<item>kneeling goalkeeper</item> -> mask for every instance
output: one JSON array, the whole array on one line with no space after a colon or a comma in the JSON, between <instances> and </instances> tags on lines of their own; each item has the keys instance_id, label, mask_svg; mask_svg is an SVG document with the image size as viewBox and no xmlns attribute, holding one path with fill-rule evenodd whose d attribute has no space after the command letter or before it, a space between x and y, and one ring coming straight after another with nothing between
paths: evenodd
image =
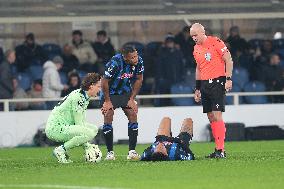
<instances>
[{"instance_id":1,"label":"kneeling goalkeeper","mask_svg":"<svg viewBox=\"0 0 284 189\"><path fill-rule=\"evenodd\" d=\"M83 80L80 89L75 90L68 95L64 97L62 101L58 103L52 111L48 119L45 130L47 137L52 140L59 142L63 142L64 144L54 149L53 152L59 163L68 163L72 162L66 152L70 149L74 147L83 145L84 149L87 150L93 146L89 142L97 135L98 129L96 126L85 122L86 114L86 110L90 100L90 97L96 97L101 88L100 77L97 73L89 73Z\"/></svg>"},{"instance_id":2,"label":"kneeling goalkeeper","mask_svg":"<svg viewBox=\"0 0 284 189\"><path fill-rule=\"evenodd\" d=\"M180 133L177 137L171 137L171 119L168 117L164 117L161 122L159 126L158 131L155 142L150 146L146 149L144 151L141 157L141 161L163 161L186 160L194 160L194 155L189 147L190 140L192 139L193 133L193 122L191 118L187 118L183 121Z\"/></svg>"}]
</instances>

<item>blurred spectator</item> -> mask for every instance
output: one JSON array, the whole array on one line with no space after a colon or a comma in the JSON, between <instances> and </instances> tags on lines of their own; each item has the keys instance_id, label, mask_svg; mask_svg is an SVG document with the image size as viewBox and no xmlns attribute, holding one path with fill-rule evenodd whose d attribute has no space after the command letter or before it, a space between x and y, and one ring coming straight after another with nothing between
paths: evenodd
<instances>
[{"instance_id":1,"label":"blurred spectator","mask_svg":"<svg viewBox=\"0 0 284 189\"><path fill-rule=\"evenodd\" d=\"M42 48L43 47L35 43L35 37L33 33L30 33L26 35L26 37L24 43L16 47L16 56L17 68L19 72L23 72L27 70L32 64L37 64L41 65L47 60L47 56Z\"/></svg>"},{"instance_id":2,"label":"blurred spectator","mask_svg":"<svg viewBox=\"0 0 284 189\"><path fill-rule=\"evenodd\" d=\"M15 51L11 50L7 50L5 53L5 57L3 61L1 62L0 67L0 99L9 99L13 97L13 76L11 66L15 61L16 57L15 56ZM4 110L3 109L3 105L4 104L0 103L0 111Z\"/></svg>"},{"instance_id":3,"label":"blurred spectator","mask_svg":"<svg viewBox=\"0 0 284 189\"><path fill-rule=\"evenodd\" d=\"M193 51L195 43L194 42L190 35L190 26L185 26L182 31L178 33L175 37L175 42L178 46L182 52L186 61L186 65L190 67L194 67L195 65L193 55Z\"/></svg>"},{"instance_id":4,"label":"blurred spectator","mask_svg":"<svg viewBox=\"0 0 284 189\"><path fill-rule=\"evenodd\" d=\"M61 95L61 91L63 90L67 90L68 86L66 86L61 83L60 76L58 71L62 68L63 64L63 59L59 56L55 56L52 61L48 61L44 64L43 69L44 67L43 82L43 97L48 98L59 98ZM53 108L57 103L58 102L51 101L47 101L46 104L47 105L47 109L53 109Z\"/></svg>"},{"instance_id":5,"label":"blurred spectator","mask_svg":"<svg viewBox=\"0 0 284 189\"><path fill-rule=\"evenodd\" d=\"M72 34L73 53L78 59L80 64L80 69L86 72L93 72L94 70L94 65L97 59L96 55L92 47L89 42L83 40L83 35L81 31L79 30L74 30Z\"/></svg>"},{"instance_id":6,"label":"blurred spectator","mask_svg":"<svg viewBox=\"0 0 284 189\"><path fill-rule=\"evenodd\" d=\"M14 78L13 81L13 90L14 88L13 97L15 99L19 99L28 98L28 96L24 89L19 86L18 84L18 80ZM28 110L29 104L28 102L13 102L15 103L11 103L14 110Z\"/></svg>"},{"instance_id":7,"label":"blurred spectator","mask_svg":"<svg viewBox=\"0 0 284 189\"><path fill-rule=\"evenodd\" d=\"M112 56L114 56L115 52L115 50L112 44L111 45L111 40L107 35L106 31L102 30L101 30L97 32L97 36L96 41L92 44L93 48L96 53L98 58L98 62L105 64L109 61Z\"/></svg>"},{"instance_id":8,"label":"blurred spectator","mask_svg":"<svg viewBox=\"0 0 284 189\"><path fill-rule=\"evenodd\" d=\"M76 56L72 54L72 46L68 44L65 44L63 48L63 53L62 57L64 62L62 69L60 70L64 72L67 74L71 71L76 70L79 68L79 62Z\"/></svg>"},{"instance_id":9,"label":"blurred spectator","mask_svg":"<svg viewBox=\"0 0 284 189\"><path fill-rule=\"evenodd\" d=\"M31 90L27 92L29 98L43 98L42 81L41 79L38 79L33 81L32 89ZM35 110L44 110L46 109L46 105L44 101L39 101L37 102L30 102L29 105L30 109Z\"/></svg>"},{"instance_id":10,"label":"blurred spectator","mask_svg":"<svg viewBox=\"0 0 284 189\"><path fill-rule=\"evenodd\" d=\"M67 83L69 88L66 90L62 91L62 92L61 96L63 97L71 93L72 91L80 88L81 81L79 76L77 72L70 72L68 75L68 83Z\"/></svg>"},{"instance_id":11,"label":"blurred spectator","mask_svg":"<svg viewBox=\"0 0 284 189\"><path fill-rule=\"evenodd\" d=\"M278 54L272 54L270 57L269 63L267 64L262 65L261 73L259 75L259 80L265 83L267 91L282 91L284 88L284 71L280 64L280 58ZM271 102L281 102L280 98L281 99L283 100L283 97L279 96L271 96L270 98Z\"/></svg>"},{"instance_id":12,"label":"blurred spectator","mask_svg":"<svg viewBox=\"0 0 284 189\"><path fill-rule=\"evenodd\" d=\"M244 38L241 38L239 31L239 27L237 26L232 26L230 29L230 33L228 37L225 41L229 44L230 48L230 53L231 51L232 56L235 56L238 50L239 51L243 53L247 53L249 48L249 44L247 42Z\"/></svg>"},{"instance_id":13,"label":"blurred spectator","mask_svg":"<svg viewBox=\"0 0 284 189\"><path fill-rule=\"evenodd\" d=\"M261 49L257 49L256 52L256 62L261 65L267 64L270 60L270 58L274 51L273 49L273 45L271 40L264 40L262 44Z\"/></svg>"},{"instance_id":14,"label":"blurred spectator","mask_svg":"<svg viewBox=\"0 0 284 189\"><path fill-rule=\"evenodd\" d=\"M156 77L156 91L160 94L169 94L170 92L171 85L181 81L184 74L185 68L183 59L183 55L181 51L175 47L174 38L174 36L170 35L168 35L165 40L165 46L161 48L157 58ZM169 105L170 101L165 100L161 100L162 103L159 105Z\"/></svg>"},{"instance_id":15,"label":"blurred spectator","mask_svg":"<svg viewBox=\"0 0 284 189\"><path fill-rule=\"evenodd\" d=\"M3 60L4 62L5 57L4 56L3 48L1 46L0 48L0 64Z\"/></svg>"}]
</instances>

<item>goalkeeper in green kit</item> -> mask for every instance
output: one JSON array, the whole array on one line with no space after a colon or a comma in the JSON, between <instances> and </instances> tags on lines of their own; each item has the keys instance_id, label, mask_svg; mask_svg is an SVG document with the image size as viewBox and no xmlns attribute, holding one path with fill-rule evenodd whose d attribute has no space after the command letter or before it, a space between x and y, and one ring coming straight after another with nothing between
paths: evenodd
<instances>
[{"instance_id":1,"label":"goalkeeper in green kit","mask_svg":"<svg viewBox=\"0 0 284 189\"><path fill-rule=\"evenodd\" d=\"M86 152L95 145L89 143L97 134L98 130L97 126L86 122L86 110L90 100L90 97L96 97L101 88L100 77L97 73L89 73L83 80L80 89L75 90L68 95L64 97L62 101L58 103L52 111L48 119L45 130L47 137L51 140L64 143L62 146L56 147L53 151L54 156L56 157L59 163L68 163L72 162L69 158L66 151L74 147L82 145Z\"/></svg>"}]
</instances>

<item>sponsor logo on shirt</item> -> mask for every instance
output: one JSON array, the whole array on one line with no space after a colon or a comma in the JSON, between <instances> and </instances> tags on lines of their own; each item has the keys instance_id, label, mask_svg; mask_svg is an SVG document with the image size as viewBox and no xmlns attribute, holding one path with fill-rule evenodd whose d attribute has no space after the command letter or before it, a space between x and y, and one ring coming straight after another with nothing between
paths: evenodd
<instances>
[{"instance_id":1,"label":"sponsor logo on shirt","mask_svg":"<svg viewBox=\"0 0 284 189\"><path fill-rule=\"evenodd\" d=\"M124 73L118 78L121 79L132 78L133 77L133 73Z\"/></svg>"}]
</instances>

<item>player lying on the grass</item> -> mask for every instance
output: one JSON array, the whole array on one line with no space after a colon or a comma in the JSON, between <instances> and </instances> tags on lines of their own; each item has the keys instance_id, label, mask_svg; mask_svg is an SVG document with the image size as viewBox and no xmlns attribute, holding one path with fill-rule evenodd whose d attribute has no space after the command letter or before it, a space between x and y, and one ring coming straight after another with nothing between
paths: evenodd
<instances>
[{"instance_id":1,"label":"player lying on the grass","mask_svg":"<svg viewBox=\"0 0 284 189\"><path fill-rule=\"evenodd\" d=\"M86 122L86 110L90 100L90 97L96 97L101 88L100 78L99 74L93 73L89 73L83 80L80 89L75 90L68 95L64 97L62 101L58 103L58 105L54 107L48 119L45 131L48 138L54 141L63 142L64 144L54 149L53 153L60 163L68 163L72 162L66 152L66 151L77 146L83 145L86 152L90 151L93 148L98 148L94 145L89 143L97 134L98 130L97 126Z\"/></svg>"},{"instance_id":2,"label":"player lying on the grass","mask_svg":"<svg viewBox=\"0 0 284 189\"><path fill-rule=\"evenodd\" d=\"M191 118L187 118L183 121L180 133L177 137L172 137L171 128L171 119L168 117L164 117L161 121L160 126L159 124L158 132L156 137L156 141L150 146L146 149L144 151L141 157L141 161L162 161L185 160L195 160L194 155L189 147L190 141L193 135L193 122Z\"/></svg>"}]
</instances>

